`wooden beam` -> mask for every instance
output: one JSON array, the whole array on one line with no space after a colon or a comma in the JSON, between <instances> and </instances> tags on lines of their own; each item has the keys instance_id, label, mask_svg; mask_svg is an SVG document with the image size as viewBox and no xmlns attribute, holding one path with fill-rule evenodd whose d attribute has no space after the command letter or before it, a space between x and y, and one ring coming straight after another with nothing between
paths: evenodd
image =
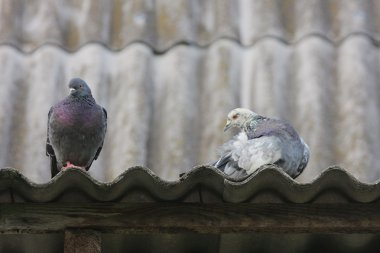
<instances>
[{"instance_id":1,"label":"wooden beam","mask_svg":"<svg viewBox=\"0 0 380 253\"><path fill-rule=\"evenodd\" d=\"M290 204L286 203L278 204L242 204L218 203L212 204L160 202L156 203L52 203L38 204L32 203L0 204L0 233L47 233L61 231L69 228L94 229L101 232L120 233L174 233L189 232L217 234L222 233L266 232L279 233L375 233L380 232L380 204Z\"/></svg>"},{"instance_id":2,"label":"wooden beam","mask_svg":"<svg viewBox=\"0 0 380 253\"><path fill-rule=\"evenodd\" d=\"M101 236L98 232L93 230L79 229L66 229L64 235L64 253L101 253Z\"/></svg>"}]
</instances>

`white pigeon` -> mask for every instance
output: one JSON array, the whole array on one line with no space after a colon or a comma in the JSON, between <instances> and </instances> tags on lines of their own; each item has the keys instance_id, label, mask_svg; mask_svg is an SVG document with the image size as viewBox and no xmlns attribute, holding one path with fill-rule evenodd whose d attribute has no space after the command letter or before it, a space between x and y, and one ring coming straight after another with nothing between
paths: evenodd
<instances>
[{"instance_id":1,"label":"white pigeon","mask_svg":"<svg viewBox=\"0 0 380 253\"><path fill-rule=\"evenodd\" d=\"M251 174L263 165L270 164L275 164L282 168L287 174L293 178L297 177L304 169L308 162L310 154L309 147L299 136L293 127L285 121L277 119L268 118L257 114L247 109L241 108L237 108L228 113L227 122L224 131L234 127L243 130L220 148L220 154L221 156L219 160L213 164L216 167L232 178L238 179Z\"/></svg>"}]
</instances>

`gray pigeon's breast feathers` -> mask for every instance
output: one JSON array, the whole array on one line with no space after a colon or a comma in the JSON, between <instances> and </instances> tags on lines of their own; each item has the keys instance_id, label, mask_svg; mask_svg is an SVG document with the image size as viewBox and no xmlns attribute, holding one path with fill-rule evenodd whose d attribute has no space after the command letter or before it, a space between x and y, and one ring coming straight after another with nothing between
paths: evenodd
<instances>
[{"instance_id":1,"label":"gray pigeon's breast feathers","mask_svg":"<svg viewBox=\"0 0 380 253\"><path fill-rule=\"evenodd\" d=\"M52 117L63 127L70 127L74 126L78 129L83 128L96 128L103 124L102 117L103 112L101 107L96 104L85 104L77 102L73 102L69 104L60 104L54 108Z\"/></svg>"},{"instance_id":2,"label":"gray pigeon's breast feathers","mask_svg":"<svg viewBox=\"0 0 380 253\"><path fill-rule=\"evenodd\" d=\"M49 138L54 149L60 151L56 153L58 166L63 166L67 160L76 165L88 167L96 156L97 152L102 146L106 130L106 116L103 108L95 103L87 103L86 101L80 100L67 99L53 107L49 122Z\"/></svg>"}]
</instances>

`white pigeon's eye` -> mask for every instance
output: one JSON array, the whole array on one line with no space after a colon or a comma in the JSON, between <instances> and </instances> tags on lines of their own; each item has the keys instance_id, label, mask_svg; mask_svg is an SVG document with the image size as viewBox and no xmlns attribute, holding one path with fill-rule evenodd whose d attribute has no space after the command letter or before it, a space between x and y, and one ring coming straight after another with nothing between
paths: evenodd
<instances>
[{"instance_id":1,"label":"white pigeon's eye","mask_svg":"<svg viewBox=\"0 0 380 253\"><path fill-rule=\"evenodd\" d=\"M233 120L234 118L234 120L238 118L240 116L238 114L234 114L232 117Z\"/></svg>"}]
</instances>

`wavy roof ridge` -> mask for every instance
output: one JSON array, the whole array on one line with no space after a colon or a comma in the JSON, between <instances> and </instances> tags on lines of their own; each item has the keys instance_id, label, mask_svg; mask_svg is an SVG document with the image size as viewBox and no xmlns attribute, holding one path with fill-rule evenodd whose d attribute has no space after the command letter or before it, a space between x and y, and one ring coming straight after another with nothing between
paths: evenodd
<instances>
[{"instance_id":1,"label":"wavy roof ridge","mask_svg":"<svg viewBox=\"0 0 380 253\"><path fill-rule=\"evenodd\" d=\"M313 202L320 195L330 191L339 193L354 202L366 203L373 202L380 198L380 181L368 184L359 181L346 171L338 166L329 167L318 177L309 183L298 183L287 175L279 168L273 165L264 166L253 174L240 181L235 181L226 177L218 170L210 166L201 165L195 168L176 181L167 181L160 178L147 168L139 166L129 168L111 182L99 182L85 172L75 169L69 169L59 173L56 177L46 183L38 184L31 181L15 169L11 168L0 169L0 193L5 192L11 189L12 193L18 193L24 200L32 202L53 202L63 194L70 191L81 192L94 201L106 202L119 200L135 190L140 190L151 196L157 201L181 201L186 195L200 187L206 187L221 197L223 201L233 203L247 202L262 192L271 192L288 202L297 203L304 203Z\"/></svg>"},{"instance_id":2,"label":"wavy roof ridge","mask_svg":"<svg viewBox=\"0 0 380 253\"><path fill-rule=\"evenodd\" d=\"M264 35L260 37L248 44L244 44L238 39L231 37L222 36L209 42L204 44L198 43L196 41L186 40L181 40L175 41L165 48L159 49L147 41L141 40L137 40L131 41L124 45L123 47L117 48L110 46L106 43L99 41L88 41L73 49L71 49L57 42L46 42L38 45L30 50L24 50L22 46L20 46L16 43L6 42L0 42L0 47L10 47L24 55L31 55L45 47L54 47L68 53L73 54L90 45L98 45L111 52L119 52L135 45L141 45L146 47L155 54L164 54L180 46L189 46L200 49L207 49L211 47L215 44L221 41L228 41L235 44L240 47L248 49L256 46L260 43L267 40L274 40L288 46L296 45L302 43L306 40L311 39L318 38L335 47L339 47L348 40L354 37L362 37L370 40L373 45L380 48L380 40L366 32L353 32L338 40L334 40L322 33L310 33L294 40L288 40L282 36L272 35Z\"/></svg>"}]
</instances>

